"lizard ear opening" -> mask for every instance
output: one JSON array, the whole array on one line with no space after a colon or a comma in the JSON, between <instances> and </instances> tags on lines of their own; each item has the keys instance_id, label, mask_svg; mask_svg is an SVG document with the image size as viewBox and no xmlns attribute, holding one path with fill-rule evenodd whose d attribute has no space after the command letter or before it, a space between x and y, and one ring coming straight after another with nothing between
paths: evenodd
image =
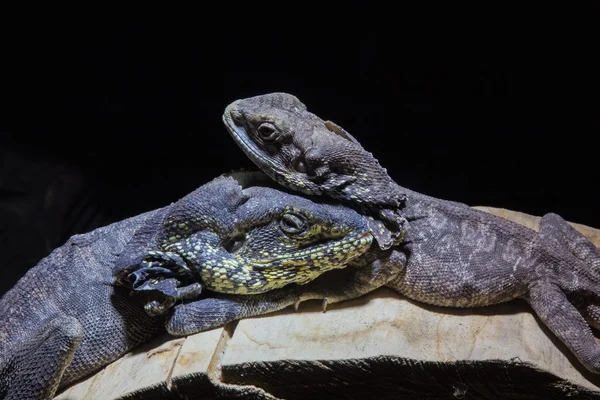
<instances>
[{"instance_id":1,"label":"lizard ear opening","mask_svg":"<svg viewBox=\"0 0 600 400\"><path fill-rule=\"evenodd\" d=\"M331 121L325 121L324 123L328 130L344 138L345 139L357 144L360 144L355 138L340 126Z\"/></svg>"}]
</instances>

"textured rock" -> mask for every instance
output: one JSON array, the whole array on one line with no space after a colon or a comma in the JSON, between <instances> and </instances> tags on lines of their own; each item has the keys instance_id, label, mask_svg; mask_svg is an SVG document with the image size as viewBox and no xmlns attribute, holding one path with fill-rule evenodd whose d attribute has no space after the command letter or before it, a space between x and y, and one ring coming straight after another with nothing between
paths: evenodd
<instances>
[{"instance_id":1,"label":"textured rock","mask_svg":"<svg viewBox=\"0 0 600 400\"><path fill-rule=\"evenodd\" d=\"M581 369L565 348L539 323L525 303L515 302L478 309L450 309L427 306L405 299L388 289L381 289L368 296L333 306L324 314L317 303L302 307L300 313L280 312L266 318L253 318L240 321L230 342L222 362L224 382L245 385L257 385L278 396L286 398L310 398L324 391L334 393L342 387L348 396L363 387L365 382L383 379L372 372L373 368L384 374L387 385L399 394L420 393L451 398L455 391L505 390L509 386L521 393L538 394L544 384L545 399L550 395L584 393L597 388L592 382L600 382L595 376ZM372 390L370 383L365 394Z\"/></svg>"},{"instance_id":2,"label":"textured rock","mask_svg":"<svg viewBox=\"0 0 600 400\"><path fill-rule=\"evenodd\" d=\"M128 353L120 359L107 366L97 374L80 383L73 386L55 398L65 400L84 399L113 399L123 396L131 398L147 398L151 395L157 398L167 398L171 388L171 377L175 368L184 362L185 358L193 358L200 370L209 364L223 329L217 329L194 335L193 341L179 338L170 340L166 337L158 338ZM179 357L184 344L190 350L183 358ZM85 389L81 389L82 385Z\"/></svg>"},{"instance_id":3,"label":"textured rock","mask_svg":"<svg viewBox=\"0 0 600 400\"><path fill-rule=\"evenodd\" d=\"M477 309L454 309L429 306L408 300L388 289L383 288L359 299L332 305L323 314L317 302L302 303L298 312L289 309L263 317L246 319L226 327L188 337L151 343L125 356L94 376L74 386L57 398L64 399L110 399L127 394L124 398L269 398L268 393L285 399L336 398L478 398L539 399L558 398L583 399L600 398L600 377L583 369L570 353L537 319L527 305L520 301ZM501 209L476 207L537 229L540 218ZM600 231L582 225L572 224L596 244L600 246Z\"/></svg>"}]
</instances>

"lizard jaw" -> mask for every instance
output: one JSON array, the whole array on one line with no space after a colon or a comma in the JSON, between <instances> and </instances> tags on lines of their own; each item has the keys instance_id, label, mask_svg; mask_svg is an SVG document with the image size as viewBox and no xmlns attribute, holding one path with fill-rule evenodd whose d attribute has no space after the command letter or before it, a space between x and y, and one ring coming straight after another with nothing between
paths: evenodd
<instances>
[{"instance_id":1,"label":"lizard jaw","mask_svg":"<svg viewBox=\"0 0 600 400\"><path fill-rule=\"evenodd\" d=\"M233 136L234 140L248 157L262 170L273 179L278 180L278 176L286 173L285 169L279 166L263 154L263 152L249 137L245 129L237 125L234 121L232 115L233 111L228 108L223 116L223 121L229 133Z\"/></svg>"},{"instance_id":2,"label":"lizard jaw","mask_svg":"<svg viewBox=\"0 0 600 400\"><path fill-rule=\"evenodd\" d=\"M272 179L281 185L308 195L321 195L325 192L319 189L318 185L310 185L310 188L305 181L299 179L293 175L284 167L280 165L271 157L265 155L263 151L249 136L245 128L240 126L235 123L233 115L236 111L229 106L223 115L223 121L228 131L235 141L245 154L249 158L267 175Z\"/></svg>"}]
</instances>

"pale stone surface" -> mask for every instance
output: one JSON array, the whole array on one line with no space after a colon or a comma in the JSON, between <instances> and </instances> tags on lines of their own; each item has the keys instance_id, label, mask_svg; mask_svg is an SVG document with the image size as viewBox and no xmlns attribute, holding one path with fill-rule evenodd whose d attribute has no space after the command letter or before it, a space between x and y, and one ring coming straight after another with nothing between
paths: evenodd
<instances>
[{"instance_id":1,"label":"pale stone surface","mask_svg":"<svg viewBox=\"0 0 600 400\"><path fill-rule=\"evenodd\" d=\"M282 312L266 317L245 319L239 323L222 361L223 368L236 364L275 361L284 359L305 360L328 360L370 357L388 355L424 361L435 361L448 362L463 360L473 361L518 359L523 362L530 362L560 377L591 389L599 389L581 374L575 366L553 342L551 334L544 331L524 303L516 302L478 309L449 309L427 306L407 300L389 289L382 288L363 298L332 305L326 313L322 313L319 304L302 305L298 313Z\"/></svg>"},{"instance_id":2,"label":"pale stone surface","mask_svg":"<svg viewBox=\"0 0 600 400\"><path fill-rule=\"evenodd\" d=\"M98 399L114 399L139 390L155 387L157 391L169 392L171 378L175 371L180 375L192 368L196 372L204 372L208 367L223 331L222 327L197 334L188 340L184 338L171 338L163 336L157 338L128 353L120 359L110 364L93 376L69 388L55 398L65 400L83 399L87 400Z\"/></svg>"},{"instance_id":3,"label":"pale stone surface","mask_svg":"<svg viewBox=\"0 0 600 400\"><path fill-rule=\"evenodd\" d=\"M230 337L224 329L213 329L202 334L198 334L187 337L181 348L181 351L176 360L172 375L172 380L191 374L195 374L200 372L209 374L212 360L216 356L215 352L220 347L219 344L222 340L222 336L226 336L225 340Z\"/></svg>"},{"instance_id":4,"label":"pale stone surface","mask_svg":"<svg viewBox=\"0 0 600 400\"><path fill-rule=\"evenodd\" d=\"M134 391L151 386L160 385L165 383L172 369L173 364L180 350L183 340L179 339L164 341L164 338L158 338L144 345L135 351L127 354L117 362L111 364L106 367L102 378L94 386L97 398L115 398Z\"/></svg>"},{"instance_id":5,"label":"pale stone surface","mask_svg":"<svg viewBox=\"0 0 600 400\"><path fill-rule=\"evenodd\" d=\"M536 216L532 216L521 212L513 211L501 208L497 208L484 206L475 206L473 208L490 213L521 224L531 229L539 230L539 224L541 217Z\"/></svg>"},{"instance_id":6,"label":"pale stone surface","mask_svg":"<svg viewBox=\"0 0 600 400\"><path fill-rule=\"evenodd\" d=\"M90 399L98 398L98 396L94 395L97 387L96 383L101 380L101 378L104 373L104 369L95 374L91 376L75 385L69 388L54 398L57 400L74 400L83 399L87 400ZM119 362L120 360L115 361Z\"/></svg>"}]
</instances>

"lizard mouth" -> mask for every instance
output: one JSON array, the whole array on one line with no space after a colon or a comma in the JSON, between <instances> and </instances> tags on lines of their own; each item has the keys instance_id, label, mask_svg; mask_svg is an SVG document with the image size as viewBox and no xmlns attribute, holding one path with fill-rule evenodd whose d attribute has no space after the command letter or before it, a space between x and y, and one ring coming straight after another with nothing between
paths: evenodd
<instances>
[{"instance_id":1,"label":"lizard mouth","mask_svg":"<svg viewBox=\"0 0 600 400\"><path fill-rule=\"evenodd\" d=\"M208 289L219 292L235 294L256 294L283 287L293 283L302 285L308 283L329 270L344 268L350 261L366 252L372 243L373 237L369 232L361 232L348 235L340 240L314 246L291 253L286 253L255 259L242 256L237 257L229 255L209 263L204 263L200 272L203 282Z\"/></svg>"},{"instance_id":2,"label":"lizard mouth","mask_svg":"<svg viewBox=\"0 0 600 400\"><path fill-rule=\"evenodd\" d=\"M265 173L270 177L279 183L285 186L290 186L290 183L280 178L286 176L289 172L277 163L273 158L266 156L264 152L249 136L245 127L238 125L234 120L233 116L237 111L229 106L223 115L223 121L227 130L244 153L248 157ZM296 190L304 191L302 187L297 187Z\"/></svg>"},{"instance_id":3,"label":"lizard mouth","mask_svg":"<svg viewBox=\"0 0 600 400\"><path fill-rule=\"evenodd\" d=\"M303 249L290 254L276 255L272 257L251 261L252 266L256 269L278 268L281 264L303 262L310 260L317 263L327 257L332 260L341 258L339 255L353 253L351 254L361 253L367 250L372 240L372 235L367 231L362 233L348 235L340 240L312 246L306 249Z\"/></svg>"}]
</instances>

